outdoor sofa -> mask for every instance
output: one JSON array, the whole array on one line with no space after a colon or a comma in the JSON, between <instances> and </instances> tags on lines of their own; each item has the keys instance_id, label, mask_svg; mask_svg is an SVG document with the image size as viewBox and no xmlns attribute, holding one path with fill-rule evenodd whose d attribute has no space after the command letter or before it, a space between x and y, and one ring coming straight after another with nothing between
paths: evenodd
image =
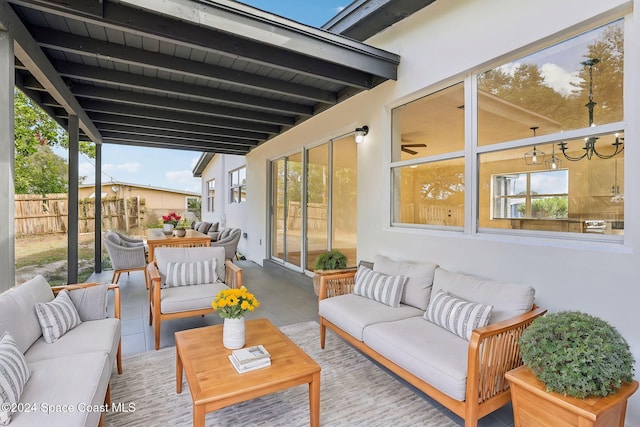
<instances>
[{"instance_id":1,"label":"outdoor sofa","mask_svg":"<svg viewBox=\"0 0 640 427\"><path fill-rule=\"evenodd\" d=\"M361 263L357 273L353 271L321 277L319 294L320 344L324 349L326 328L330 329L356 348L465 420L465 427L476 427L478 419L510 402L509 386L503 374L522 364L518 343L518 339L525 328L537 317L547 312L534 305L534 289L528 286L486 280L445 270L432 263L419 263L397 262L380 255L371 263Z\"/></svg>"},{"instance_id":2,"label":"outdoor sofa","mask_svg":"<svg viewBox=\"0 0 640 427\"><path fill-rule=\"evenodd\" d=\"M118 372L122 373L121 350L120 296L118 285L88 283L51 288L43 276L39 275L0 294L0 388L0 396L3 404L0 410L0 425L7 421L11 427L54 426L68 427L81 426L96 426L101 424L101 414L105 412L110 404L109 383L114 364L117 363ZM114 317L107 317L108 291L114 292L113 305ZM71 306L77 310L73 314ZM40 319L46 321L43 326Z\"/></svg>"}]
</instances>

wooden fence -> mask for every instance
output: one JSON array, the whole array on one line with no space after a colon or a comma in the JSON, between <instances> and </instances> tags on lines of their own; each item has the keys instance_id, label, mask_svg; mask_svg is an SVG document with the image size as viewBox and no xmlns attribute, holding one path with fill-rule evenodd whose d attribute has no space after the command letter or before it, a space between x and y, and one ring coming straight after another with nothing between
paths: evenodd
<instances>
[{"instance_id":1,"label":"wooden fence","mask_svg":"<svg viewBox=\"0 0 640 427\"><path fill-rule=\"evenodd\" d=\"M68 228L68 195L64 194L34 195L30 194L22 195L15 195L15 235L26 235L56 233L65 233ZM133 228L142 226L145 221L145 205L144 200L137 197L126 199L110 197L102 200L102 229L127 231ZM91 232L95 230L95 198L79 199L78 207L79 223L79 233Z\"/></svg>"}]
</instances>

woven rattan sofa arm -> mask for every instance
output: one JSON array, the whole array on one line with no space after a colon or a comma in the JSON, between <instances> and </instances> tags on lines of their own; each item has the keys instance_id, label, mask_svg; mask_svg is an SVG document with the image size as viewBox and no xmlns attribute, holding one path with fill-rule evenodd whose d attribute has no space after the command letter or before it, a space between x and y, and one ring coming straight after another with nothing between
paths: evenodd
<instances>
[{"instance_id":1,"label":"woven rattan sofa arm","mask_svg":"<svg viewBox=\"0 0 640 427\"><path fill-rule=\"evenodd\" d=\"M475 329L472 333L468 349L468 370L466 395L469 402L476 402L472 397L477 395L477 403L483 403L499 395L503 396L502 399L496 399L496 408L505 403L500 400L509 398L509 394L504 392L510 387L504 376L505 373L523 364L520 353L519 339L523 332L536 318L545 314L547 310L534 305L530 312L481 328ZM485 414L477 414L478 405L467 405L467 411L476 412L476 414L467 414L467 418L477 418Z\"/></svg>"},{"instance_id":2,"label":"woven rattan sofa arm","mask_svg":"<svg viewBox=\"0 0 640 427\"><path fill-rule=\"evenodd\" d=\"M340 295L352 293L355 281L354 281L356 270L353 270L334 274L322 275L320 279L319 292L319 300Z\"/></svg>"}]
</instances>

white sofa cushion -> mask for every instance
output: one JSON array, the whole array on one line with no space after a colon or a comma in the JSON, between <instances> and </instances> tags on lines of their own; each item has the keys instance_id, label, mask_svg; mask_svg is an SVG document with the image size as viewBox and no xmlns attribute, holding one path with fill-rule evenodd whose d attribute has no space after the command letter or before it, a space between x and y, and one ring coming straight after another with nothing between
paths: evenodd
<instances>
[{"instance_id":1,"label":"white sofa cushion","mask_svg":"<svg viewBox=\"0 0 640 427\"><path fill-rule=\"evenodd\" d=\"M424 315L425 319L440 326L462 338L470 340L472 332L475 328L486 326L492 311L492 306L478 303L472 303L457 297L451 295L439 289L431 298L429 305Z\"/></svg>"},{"instance_id":2,"label":"white sofa cushion","mask_svg":"<svg viewBox=\"0 0 640 427\"><path fill-rule=\"evenodd\" d=\"M319 315L362 342L363 331L366 326L376 323L393 321L415 316L422 317L423 311L417 308L407 305L401 305L397 308L393 308L362 296L351 294L347 294L334 297L322 299L319 303Z\"/></svg>"},{"instance_id":3,"label":"white sofa cushion","mask_svg":"<svg viewBox=\"0 0 640 427\"><path fill-rule=\"evenodd\" d=\"M400 301L405 285L407 278L403 276L392 276L381 273L375 272L365 266L360 266L354 278L355 283L353 293L382 303L389 306L396 308L400 307Z\"/></svg>"},{"instance_id":4,"label":"white sofa cushion","mask_svg":"<svg viewBox=\"0 0 640 427\"><path fill-rule=\"evenodd\" d=\"M378 255L374 258L373 271L395 276L399 275L407 277L407 280L400 303L426 310L429 302L434 276L434 272L438 265L431 263L418 263L394 261L382 255Z\"/></svg>"},{"instance_id":5,"label":"white sofa cushion","mask_svg":"<svg viewBox=\"0 0 640 427\"><path fill-rule=\"evenodd\" d=\"M185 248L181 247L160 247L155 249L154 254L159 272L163 284L166 280L167 266L169 262L183 262L204 261L210 259L216 259L216 273L219 279L225 281L225 252L223 247L189 247Z\"/></svg>"},{"instance_id":6,"label":"white sofa cushion","mask_svg":"<svg viewBox=\"0 0 640 427\"><path fill-rule=\"evenodd\" d=\"M36 303L35 307L37 316L42 329L43 338L48 343L53 343L67 332L81 323L79 315L66 289L58 293L54 300L46 303Z\"/></svg>"},{"instance_id":7,"label":"white sofa cushion","mask_svg":"<svg viewBox=\"0 0 640 427\"><path fill-rule=\"evenodd\" d=\"M167 266L166 283L166 287L177 287L213 283L218 281L218 277L215 270L216 266L216 259L209 259L203 261L181 262L168 262Z\"/></svg>"},{"instance_id":8,"label":"white sofa cushion","mask_svg":"<svg viewBox=\"0 0 640 427\"><path fill-rule=\"evenodd\" d=\"M38 410L33 412L13 414L10 427L30 427L37 426L58 427L81 426L97 426L102 412L94 410L82 410L88 406L96 408L104 404L106 391L113 369L106 354L101 352L95 352L72 355L61 358L53 358L36 362L29 364L32 374L24 389L21 401L25 403L35 403ZM60 406L58 410L52 409L48 414L45 409L53 406ZM72 411L64 412L63 408L72 408Z\"/></svg>"},{"instance_id":9,"label":"white sofa cushion","mask_svg":"<svg viewBox=\"0 0 640 427\"><path fill-rule=\"evenodd\" d=\"M419 316L391 322L378 323L367 326L364 330L364 343L380 354L447 395L459 401L465 401L467 372L468 341L457 336Z\"/></svg>"},{"instance_id":10,"label":"white sofa cushion","mask_svg":"<svg viewBox=\"0 0 640 427\"><path fill-rule=\"evenodd\" d=\"M492 305L493 309L489 322L491 324L528 312L532 309L535 295L535 290L531 287L525 285L492 281L457 273L453 273L439 267L435 273L433 288L433 292L441 290L468 301L473 302Z\"/></svg>"},{"instance_id":11,"label":"white sofa cushion","mask_svg":"<svg viewBox=\"0 0 640 427\"><path fill-rule=\"evenodd\" d=\"M24 283L10 289L0 295L0 334L6 331L11 334L22 353L26 352L29 347L42 335L42 330L35 311L35 304L38 302L48 302L53 300L54 296L50 286L42 275L37 275L32 279Z\"/></svg>"},{"instance_id":12,"label":"white sofa cushion","mask_svg":"<svg viewBox=\"0 0 640 427\"><path fill-rule=\"evenodd\" d=\"M228 288L224 283L213 283L209 284L181 287L176 287L161 289L161 303L160 305L162 313L172 313L202 309L212 308L211 304L216 295L222 290Z\"/></svg>"},{"instance_id":13,"label":"white sofa cushion","mask_svg":"<svg viewBox=\"0 0 640 427\"><path fill-rule=\"evenodd\" d=\"M31 374L24 357L14 340L9 333L5 332L0 339L0 425L8 425L11 420L11 406L19 402L25 385Z\"/></svg>"},{"instance_id":14,"label":"white sofa cushion","mask_svg":"<svg viewBox=\"0 0 640 427\"><path fill-rule=\"evenodd\" d=\"M42 337L34 343L25 354L25 358L29 364L43 360L54 358L64 358L76 354L98 352L108 354L111 359L111 367L115 359L121 333L121 323L119 319L113 318L106 318L106 319L83 322L75 328L69 331L52 344L46 343Z\"/></svg>"}]
</instances>

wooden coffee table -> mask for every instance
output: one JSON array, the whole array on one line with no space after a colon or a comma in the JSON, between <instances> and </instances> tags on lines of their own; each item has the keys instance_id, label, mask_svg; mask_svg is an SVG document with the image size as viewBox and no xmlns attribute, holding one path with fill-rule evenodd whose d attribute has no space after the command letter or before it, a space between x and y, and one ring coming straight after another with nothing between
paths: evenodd
<instances>
[{"instance_id":1,"label":"wooden coffee table","mask_svg":"<svg viewBox=\"0 0 640 427\"><path fill-rule=\"evenodd\" d=\"M271 366L238 375L228 359L231 350L226 349L222 343L222 325L209 326L175 333L176 349L176 393L182 393L182 378L184 369L192 398L193 406L193 426L204 426L206 413L237 403L272 393L305 383L309 384L310 426L319 426L320 412L320 366L267 319L246 320L246 346L262 344L271 355Z\"/></svg>"}]
</instances>

